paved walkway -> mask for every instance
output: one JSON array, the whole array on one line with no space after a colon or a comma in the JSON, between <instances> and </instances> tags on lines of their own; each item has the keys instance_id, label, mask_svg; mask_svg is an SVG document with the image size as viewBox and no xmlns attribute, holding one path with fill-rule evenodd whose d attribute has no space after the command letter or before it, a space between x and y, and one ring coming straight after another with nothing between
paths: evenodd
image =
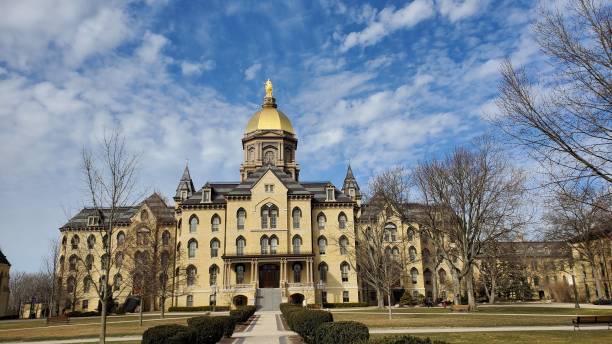
<instances>
[{"instance_id":1,"label":"paved walkway","mask_svg":"<svg viewBox=\"0 0 612 344\"><path fill-rule=\"evenodd\" d=\"M574 331L574 326L559 325L561 326L510 326L488 327L430 327L408 328L370 328L370 334L406 334L429 333L435 333L480 332L515 332L538 331ZM593 330L608 330L608 325L595 325L591 326L584 326L578 331Z\"/></svg>"},{"instance_id":2,"label":"paved walkway","mask_svg":"<svg viewBox=\"0 0 612 344\"><path fill-rule=\"evenodd\" d=\"M288 337L296 335L296 333L291 331L285 330L282 324L279 311L260 311L255 314L255 318L244 332L234 333L233 337L238 339L233 343L238 344L254 344L259 343L263 344L276 343L284 344L289 342Z\"/></svg>"}]
</instances>

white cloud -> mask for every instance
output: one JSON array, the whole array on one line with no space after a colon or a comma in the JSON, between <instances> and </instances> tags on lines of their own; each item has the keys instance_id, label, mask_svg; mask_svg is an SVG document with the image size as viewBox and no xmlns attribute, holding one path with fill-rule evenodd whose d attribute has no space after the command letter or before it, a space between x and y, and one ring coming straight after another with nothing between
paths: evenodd
<instances>
[{"instance_id":1,"label":"white cloud","mask_svg":"<svg viewBox=\"0 0 612 344\"><path fill-rule=\"evenodd\" d=\"M260 63L256 63L248 67L244 72L244 76L246 80L250 80L254 79L256 75L260 70L262 66Z\"/></svg>"},{"instance_id":2,"label":"white cloud","mask_svg":"<svg viewBox=\"0 0 612 344\"><path fill-rule=\"evenodd\" d=\"M433 3L429 0L415 0L404 7L400 9L396 10L392 7L386 7L377 14L374 19L370 20L367 27L361 31L349 33L344 39L340 49L344 52L356 46L369 46L377 43L388 35L398 30L409 28L434 15Z\"/></svg>"},{"instance_id":3,"label":"white cloud","mask_svg":"<svg viewBox=\"0 0 612 344\"><path fill-rule=\"evenodd\" d=\"M214 60L208 60L198 63L183 61L180 64L181 71L183 75L187 75L187 76L200 74L205 71L209 71L215 68L216 64Z\"/></svg>"},{"instance_id":4,"label":"white cloud","mask_svg":"<svg viewBox=\"0 0 612 344\"><path fill-rule=\"evenodd\" d=\"M162 35L157 34L149 32L146 32L143 41L142 45L137 49L136 54L143 62L151 64L153 63L160 62L160 52L168 42L168 39Z\"/></svg>"},{"instance_id":5,"label":"white cloud","mask_svg":"<svg viewBox=\"0 0 612 344\"><path fill-rule=\"evenodd\" d=\"M438 9L442 15L448 18L451 22L455 22L462 19L469 17L475 14L480 9L486 6L488 2L487 0L437 0Z\"/></svg>"}]
</instances>

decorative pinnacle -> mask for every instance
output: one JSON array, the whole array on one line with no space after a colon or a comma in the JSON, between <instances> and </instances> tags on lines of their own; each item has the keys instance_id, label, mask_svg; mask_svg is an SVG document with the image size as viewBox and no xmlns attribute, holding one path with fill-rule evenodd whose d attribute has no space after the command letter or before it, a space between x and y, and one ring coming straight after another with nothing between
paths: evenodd
<instances>
[{"instance_id":1,"label":"decorative pinnacle","mask_svg":"<svg viewBox=\"0 0 612 344\"><path fill-rule=\"evenodd\" d=\"M273 86L271 80L270 81L269 77L265 83L265 86L266 98L272 98L273 96Z\"/></svg>"},{"instance_id":2,"label":"decorative pinnacle","mask_svg":"<svg viewBox=\"0 0 612 344\"><path fill-rule=\"evenodd\" d=\"M276 108L277 106L275 100L273 96L273 86L271 80L268 78L266 82L264 84L265 86L265 90L266 94L264 98L264 102L262 106L262 107L267 108Z\"/></svg>"}]
</instances>

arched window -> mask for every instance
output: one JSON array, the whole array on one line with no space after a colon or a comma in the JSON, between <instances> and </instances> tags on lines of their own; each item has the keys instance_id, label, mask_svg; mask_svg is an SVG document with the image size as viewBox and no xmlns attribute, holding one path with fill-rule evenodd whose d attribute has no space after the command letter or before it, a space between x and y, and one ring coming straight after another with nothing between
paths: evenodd
<instances>
[{"instance_id":1,"label":"arched window","mask_svg":"<svg viewBox=\"0 0 612 344\"><path fill-rule=\"evenodd\" d=\"M394 259L399 259L399 256L400 252L398 248L399 247L393 247L391 253Z\"/></svg>"},{"instance_id":2,"label":"arched window","mask_svg":"<svg viewBox=\"0 0 612 344\"><path fill-rule=\"evenodd\" d=\"M442 267L438 272L438 279L440 284L444 284L446 281L446 272Z\"/></svg>"},{"instance_id":3,"label":"arched window","mask_svg":"<svg viewBox=\"0 0 612 344\"><path fill-rule=\"evenodd\" d=\"M96 239L95 237L92 233L90 236L89 234L87 241L88 249L94 249L96 241Z\"/></svg>"},{"instance_id":4,"label":"arched window","mask_svg":"<svg viewBox=\"0 0 612 344\"><path fill-rule=\"evenodd\" d=\"M317 217L317 219L318 229L321 230L325 229L326 222L326 218L324 214L323 213L319 213Z\"/></svg>"},{"instance_id":5,"label":"arched window","mask_svg":"<svg viewBox=\"0 0 612 344\"><path fill-rule=\"evenodd\" d=\"M301 210L297 207L295 207L292 212L293 226L293 228L298 229L300 228L300 224L302 215Z\"/></svg>"},{"instance_id":6,"label":"arched window","mask_svg":"<svg viewBox=\"0 0 612 344\"><path fill-rule=\"evenodd\" d=\"M122 284L122 278L121 274L117 273L114 277L113 286L114 290L119 290Z\"/></svg>"},{"instance_id":7,"label":"arched window","mask_svg":"<svg viewBox=\"0 0 612 344\"><path fill-rule=\"evenodd\" d=\"M70 276L67 280L66 287L66 291L69 293L73 293L75 290L75 286L76 282L74 277L72 276Z\"/></svg>"},{"instance_id":8,"label":"arched window","mask_svg":"<svg viewBox=\"0 0 612 344\"><path fill-rule=\"evenodd\" d=\"M88 293L90 290L92 282L91 277L87 276L83 279L83 291L84 293Z\"/></svg>"},{"instance_id":9,"label":"arched window","mask_svg":"<svg viewBox=\"0 0 612 344\"><path fill-rule=\"evenodd\" d=\"M69 259L69 271L76 271L77 267L77 261L78 259L76 255L71 255Z\"/></svg>"},{"instance_id":10,"label":"arched window","mask_svg":"<svg viewBox=\"0 0 612 344\"><path fill-rule=\"evenodd\" d=\"M413 267L410 271L412 283L415 284L419 283L418 282L418 275L419 273L417 269Z\"/></svg>"},{"instance_id":11,"label":"arched window","mask_svg":"<svg viewBox=\"0 0 612 344\"><path fill-rule=\"evenodd\" d=\"M294 254L298 254L300 253L300 249L302 244L302 240L300 236L299 235L295 235L292 240L293 248L293 252Z\"/></svg>"},{"instance_id":12,"label":"arched window","mask_svg":"<svg viewBox=\"0 0 612 344\"><path fill-rule=\"evenodd\" d=\"M78 249L79 243L80 243L80 239L78 235L74 235L71 240L71 248L74 250Z\"/></svg>"},{"instance_id":13,"label":"arched window","mask_svg":"<svg viewBox=\"0 0 612 344\"><path fill-rule=\"evenodd\" d=\"M221 218L216 214L214 214L211 219L211 231L214 232L220 231L219 230L220 225L221 221Z\"/></svg>"},{"instance_id":14,"label":"arched window","mask_svg":"<svg viewBox=\"0 0 612 344\"><path fill-rule=\"evenodd\" d=\"M165 250L161 254L160 261L162 270L166 271L169 265L169 252Z\"/></svg>"},{"instance_id":15,"label":"arched window","mask_svg":"<svg viewBox=\"0 0 612 344\"><path fill-rule=\"evenodd\" d=\"M218 256L218 252L220 245L219 241L215 238L213 239L212 239L210 244L211 250L211 257L216 257Z\"/></svg>"},{"instance_id":16,"label":"arched window","mask_svg":"<svg viewBox=\"0 0 612 344\"><path fill-rule=\"evenodd\" d=\"M117 235L117 244L118 246L122 246L124 244L125 240L125 235L123 231L120 231Z\"/></svg>"},{"instance_id":17,"label":"arched window","mask_svg":"<svg viewBox=\"0 0 612 344\"><path fill-rule=\"evenodd\" d=\"M94 260L94 256L92 254L88 254L86 257L85 262L86 268L89 272L90 271L93 269Z\"/></svg>"},{"instance_id":18,"label":"arched window","mask_svg":"<svg viewBox=\"0 0 612 344\"><path fill-rule=\"evenodd\" d=\"M103 241L103 249L107 249L109 244L109 239L108 235L105 234L102 239Z\"/></svg>"},{"instance_id":19,"label":"arched window","mask_svg":"<svg viewBox=\"0 0 612 344\"><path fill-rule=\"evenodd\" d=\"M414 246L410 246L409 251L409 255L410 261L416 261L417 253L416 248Z\"/></svg>"},{"instance_id":20,"label":"arched window","mask_svg":"<svg viewBox=\"0 0 612 344\"><path fill-rule=\"evenodd\" d=\"M349 278L349 273L350 267L348 263L346 262L342 262L340 266L342 283L343 282L348 282Z\"/></svg>"},{"instance_id":21,"label":"arched window","mask_svg":"<svg viewBox=\"0 0 612 344\"><path fill-rule=\"evenodd\" d=\"M390 257L391 255L391 248L388 246L387 246L384 251L386 257Z\"/></svg>"},{"instance_id":22,"label":"arched window","mask_svg":"<svg viewBox=\"0 0 612 344\"><path fill-rule=\"evenodd\" d=\"M146 209L143 209L140 214L140 218L142 222L147 221L149 218L149 214Z\"/></svg>"},{"instance_id":23,"label":"arched window","mask_svg":"<svg viewBox=\"0 0 612 344\"><path fill-rule=\"evenodd\" d=\"M123 267L122 266L124 258L123 253L121 252L117 252L115 256L115 264L117 268Z\"/></svg>"},{"instance_id":24,"label":"arched window","mask_svg":"<svg viewBox=\"0 0 612 344\"><path fill-rule=\"evenodd\" d=\"M148 228L142 228L137 231L137 244L142 245L148 245L149 241L149 237L150 231Z\"/></svg>"},{"instance_id":25,"label":"arched window","mask_svg":"<svg viewBox=\"0 0 612 344\"><path fill-rule=\"evenodd\" d=\"M187 284L188 286L192 286L195 284L196 280L197 270L195 266L193 265L189 265L186 269L187 280Z\"/></svg>"},{"instance_id":26,"label":"arched window","mask_svg":"<svg viewBox=\"0 0 612 344\"><path fill-rule=\"evenodd\" d=\"M318 267L319 274L319 278L322 283L326 283L327 282L327 278L328 266L325 262L321 262Z\"/></svg>"},{"instance_id":27,"label":"arched window","mask_svg":"<svg viewBox=\"0 0 612 344\"><path fill-rule=\"evenodd\" d=\"M192 307L193 305L193 295L187 295L186 298L186 306L188 307Z\"/></svg>"},{"instance_id":28,"label":"arched window","mask_svg":"<svg viewBox=\"0 0 612 344\"><path fill-rule=\"evenodd\" d=\"M424 263L429 263L430 261L430 251L426 248L425 247L422 251L422 259Z\"/></svg>"},{"instance_id":29,"label":"arched window","mask_svg":"<svg viewBox=\"0 0 612 344\"><path fill-rule=\"evenodd\" d=\"M249 147L248 150L247 157L249 161L254 161L255 159L255 148L253 147Z\"/></svg>"},{"instance_id":30,"label":"arched window","mask_svg":"<svg viewBox=\"0 0 612 344\"><path fill-rule=\"evenodd\" d=\"M413 241L414 239L415 232L415 228L413 226L409 226L407 232L407 237L409 241Z\"/></svg>"},{"instance_id":31,"label":"arched window","mask_svg":"<svg viewBox=\"0 0 612 344\"><path fill-rule=\"evenodd\" d=\"M300 283L301 281L301 275L302 267L301 263L297 262L293 264L293 279L294 283Z\"/></svg>"},{"instance_id":32,"label":"arched window","mask_svg":"<svg viewBox=\"0 0 612 344\"><path fill-rule=\"evenodd\" d=\"M182 232L181 233L182 227L182 219L179 219L178 224L177 222L178 235L180 236Z\"/></svg>"},{"instance_id":33,"label":"arched window","mask_svg":"<svg viewBox=\"0 0 612 344\"><path fill-rule=\"evenodd\" d=\"M393 223L389 223L385 225L384 232L385 240L393 242L397 240L397 228Z\"/></svg>"},{"instance_id":34,"label":"arched window","mask_svg":"<svg viewBox=\"0 0 612 344\"><path fill-rule=\"evenodd\" d=\"M212 265L209 269L209 282L211 286L217 284L217 278L219 271L219 269L217 265Z\"/></svg>"},{"instance_id":35,"label":"arched window","mask_svg":"<svg viewBox=\"0 0 612 344\"><path fill-rule=\"evenodd\" d=\"M261 207L261 228L269 228L274 229L277 227L278 209L274 204L269 203Z\"/></svg>"},{"instance_id":36,"label":"arched window","mask_svg":"<svg viewBox=\"0 0 612 344\"><path fill-rule=\"evenodd\" d=\"M189 229L190 233L194 233L197 231L197 227L199 223L199 220L197 216L196 215L192 215L189 221Z\"/></svg>"},{"instance_id":37,"label":"arched window","mask_svg":"<svg viewBox=\"0 0 612 344\"><path fill-rule=\"evenodd\" d=\"M262 236L260 240L261 254L268 254L269 248L269 240L267 236L265 235L263 236Z\"/></svg>"},{"instance_id":38,"label":"arched window","mask_svg":"<svg viewBox=\"0 0 612 344\"><path fill-rule=\"evenodd\" d=\"M346 229L347 219L346 215L342 212L341 212L338 217L339 229Z\"/></svg>"},{"instance_id":39,"label":"arched window","mask_svg":"<svg viewBox=\"0 0 612 344\"><path fill-rule=\"evenodd\" d=\"M188 243L188 258L195 258L196 254L196 250L198 246L197 240L193 239L190 239Z\"/></svg>"},{"instance_id":40,"label":"arched window","mask_svg":"<svg viewBox=\"0 0 612 344\"><path fill-rule=\"evenodd\" d=\"M270 165L274 164L275 160L275 156L274 151L270 150L269 150L264 153L264 163L268 165Z\"/></svg>"},{"instance_id":41,"label":"arched window","mask_svg":"<svg viewBox=\"0 0 612 344\"><path fill-rule=\"evenodd\" d=\"M325 254L327 244L327 240L324 236L320 236L318 239L318 243L319 251L320 254Z\"/></svg>"},{"instance_id":42,"label":"arched window","mask_svg":"<svg viewBox=\"0 0 612 344\"><path fill-rule=\"evenodd\" d=\"M162 245L166 246L169 245L170 241L170 232L166 230L166 231L163 232L162 237Z\"/></svg>"},{"instance_id":43,"label":"arched window","mask_svg":"<svg viewBox=\"0 0 612 344\"><path fill-rule=\"evenodd\" d=\"M426 285L431 285L431 281L432 275L431 271L429 269L425 269L424 272L424 280Z\"/></svg>"},{"instance_id":44,"label":"arched window","mask_svg":"<svg viewBox=\"0 0 612 344\"><path fill-rule=\"evenodd\" d=\"M237 212L237 229L241 230L244 229L246 220L246 211L242 208L240 208Z\"/></svg>"},{"instance_id":45,"label":"arched window","mask_svg":"<svg viewBox=\"0 0 612 344\"><path fill-rule=\"evenodd\" d=\"M244 255L244 249L246 245L246 241L244 237L240 236L239 236L236 241L236 254L239 255Z\"/></svg>"},{"instance_id":46,"label":"arched window","mask_svg":"<svg viewBox=\"0 0 612 344\"><path fill-rule=\"evenodd\" d=\"M278 243L279 243L278 238L274 235L273 234L270 238L270 252L271 254L275 254L277 253Z\"/></svg>"},{"instance_id":47,"label":"arched window","mask_svg":"<svg viewBox=\"0 0 612 344\"><path fill-rule=\"evenodd\" d=\"M65 258L64 256L60 256L59 262L60 270L61 268L61 273L63 273L65 262Z\"/></svg>"},{"instance_id":48,"label":"arched window","mask_svg":"<svg viewBox=\"0 0 612 344\"><path fill-rule=\"evenodd\" d=\"M67 238L65 235L62 239L62 246L64 249L67 243Z\"/></svg>"},{"instance_id":49,"label":"arched window","mask_svg":"<svg viewBox=\"0 0 612 344\"><path fill-rule=\"evenodd\" d=\"M348 241L347 237L343 235L344 236L341 236L339 240L340 252L341 255L346 255L348 252Z\"/></svg>"},{"instance_id":50,"label":"arched window","mask_svg":"<svg viewBox=\"0 0 612 344\"><path fill-rule=\"evenodd\" d=\"M237 264L235 268L236 274L236 284L242 284L244 283L244 279L245 267L243 264Z\"/></svg>"}]
</instances>

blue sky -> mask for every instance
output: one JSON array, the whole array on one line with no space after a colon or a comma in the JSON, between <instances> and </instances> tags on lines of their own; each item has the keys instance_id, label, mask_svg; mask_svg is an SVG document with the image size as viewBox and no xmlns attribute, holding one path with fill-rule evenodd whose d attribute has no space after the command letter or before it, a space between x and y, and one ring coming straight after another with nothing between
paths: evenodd
<instances>
[{"instance_id":1,"label":"blue sky","mask_svg":"<svg viewBox=\"0 0 612 344\"><path fill-rule=\"evenodd\" d=\"M297 158L302 168L301 180L330 180L340 186L349 160L362 186L379 169L399 164L411 165L422 159L439 155L491 130L484 118L496 114L495 100L501 60L509 57L517 66L542 67L542 57L529 31L536 3L529 1L426 0L375 2L368 3L330 0L310 1L121 1L25 0L0 2L0 162L0 246L16 270L36 270L58 228L85 203L86 195L79 171L80 148L96 144L105 128L119 125L134 151L142 152L141 187L172 196L187 158L197 188L208 180L221 181L237 180L242 154L240 141L248 119L261 103L265 78L273 79L278 106L291 118L299 139Z\"/></svg>"}]
</instances>

